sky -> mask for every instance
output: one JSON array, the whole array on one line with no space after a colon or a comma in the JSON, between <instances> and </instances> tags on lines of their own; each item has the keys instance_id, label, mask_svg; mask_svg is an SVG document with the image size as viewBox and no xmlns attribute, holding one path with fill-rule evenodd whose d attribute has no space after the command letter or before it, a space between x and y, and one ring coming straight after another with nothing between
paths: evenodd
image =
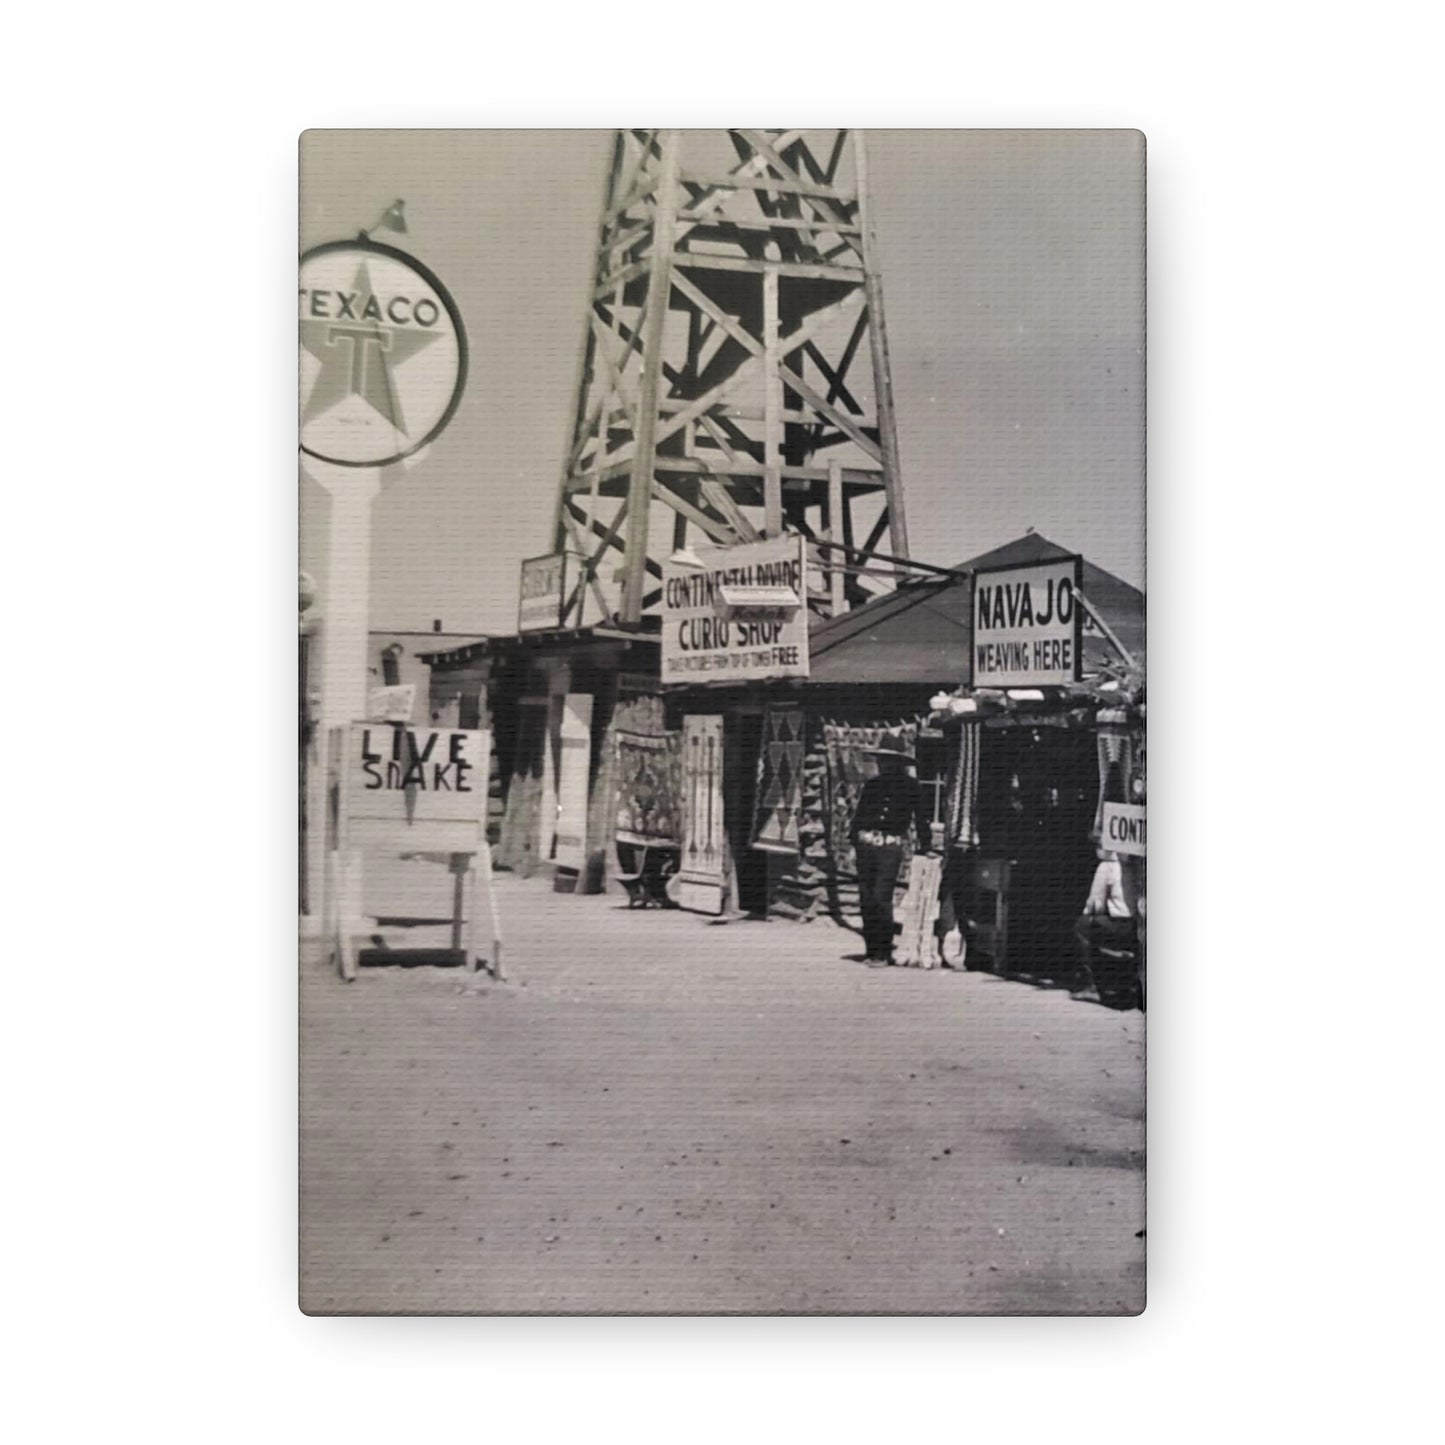
<instances>
[{"instance_id":1,"label":"sky","mask_svg":"<svg viewBox=\"0 0 1445 1445\"><path fill-rule=\"evenodd\" d=\"M868 131L869 173L895 396L904 498L913 557L951 565L1034 529L1139 587L1144 587L1144 139L1135 131ZM300 149L300 248L369 228L395 198L405 199L408 234L379 233L432 269L455 297L468 332L470 367L466 393L451 423L414 468L388 468L373 513L371 625L374 630L515 631L519 560L546 552L568 436L611 133L607 131L416 131L306 131ZM300 483L301 561L324 588L327 498L303 472Z\"/></svg>"}]
</instances>

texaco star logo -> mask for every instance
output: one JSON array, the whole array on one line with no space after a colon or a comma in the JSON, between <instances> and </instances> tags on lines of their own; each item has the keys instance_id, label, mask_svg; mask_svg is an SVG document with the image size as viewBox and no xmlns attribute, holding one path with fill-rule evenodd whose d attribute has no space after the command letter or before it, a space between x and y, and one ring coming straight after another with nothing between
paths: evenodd
<instances>
[{"instance_id":1,"label":"texaco star logo","mask_svg":"<svg viewBox=\"0 0 1445 1445\"><path fill-rule=\"evenodd\" d=\"M301 352L301 448L308 454L343 465L375 468L401 459L428 444L451 419L465 382L466 340L456 307L439 281L417 262L400 251L369 241L331 243L307 253L302 260L298 297Z\"/></svg>"}]
</instances>

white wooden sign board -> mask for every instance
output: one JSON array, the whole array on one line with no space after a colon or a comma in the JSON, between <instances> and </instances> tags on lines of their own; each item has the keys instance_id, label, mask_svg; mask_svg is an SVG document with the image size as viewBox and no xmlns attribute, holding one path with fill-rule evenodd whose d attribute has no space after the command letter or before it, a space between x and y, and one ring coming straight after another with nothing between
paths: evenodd
<instances>
[{"instance_id":1,"label":"white wooden sign board","mask_svg":"<svg viewBox=\"0 0 1445 1445\"><path fill-rule=\"evenodd\" d=\"M409 683L372 688L368 695L367 717L370 722L410 722L415 704L416 684Z\"/></svg>"},{"instance_id":2,"label":"white wooden sign board","mask_svg":"<svg viewBox=\"0 0 1445 1445\"><path fill-rule=\"evenodd\" d=\"M554 860L559 867L581 871L586 863L588 791L590 769L593 698L591 694L569 694L565 697L561 720L557 799L557 819Z\"/></svg>"},{"instance_id":3,"label":"white wooden sign board","mask_svg":"<svg viewBox=\"0 0 1445 1445\"><path fill-rule=\"evenodd\" d=\"M802 602L806 597L807 573L803 538L784 536L731 547L697 548L694 554L701 567L671 559L664 564L661 635L661 677L664 684L809 676L808 613ZM788 608L766 606L782 596L799 604ZM749 598L764 605L753 616L745 604Z\"/></svg>"},{"instance_id":4,"label":"white wooden sign board","mask_svg":"<svg viewBox=\"0 0 1445 1445\"><path fill-rule=\"evenodd\" d=\"M1076 601L1080 586L1081 559L1074 555L1046 562L979 571L975 574L973 596L972 683L974 687L1060 686L1076 681L1080 674L1081 628L1083 609Z\"/></svg>"},{"instance_id":5,"label":"white wooden sign board","mask_svg":"<svg viewBox=\"0 0 1445 1445\"><path fill-rule=\"evenodd\" d=\"M467 964L475 970L480 958L481 891L485 888L493 926L493 973L501 978L500 931L491 882L490 850L485 835L490 759L490 733L484 730L464 730L366 722L335 730L341 765L333 772L338 800L334 856L336 915L328 924L340 953L343 975L354 977L358 935L365 932L359 878L350 877L358 851L365 846L448 863L459 877L468 870L461 860L471 857L471 902L468 914ZM460 932L462 893L459 880L454 935Z\"/></svg>"},{"instance_id":6,"label":"white wooden sign board","mask_svg":"<svg viewBox=\"0 0 1445 1445\"><path fill-rule=\"evenodd\" d=\"M1104 803L1101 846L1110 851L1127 856L1145 857L1147 837L1146 810L1145 806L1130 804Z\"/></svg>"}]
</instances>

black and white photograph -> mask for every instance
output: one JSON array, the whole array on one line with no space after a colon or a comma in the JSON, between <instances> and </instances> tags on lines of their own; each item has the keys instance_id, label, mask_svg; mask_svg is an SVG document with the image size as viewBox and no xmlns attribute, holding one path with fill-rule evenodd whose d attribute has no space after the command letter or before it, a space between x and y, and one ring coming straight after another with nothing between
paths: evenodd
<instances>
[{"instance_id":1,"label":"black and white photograph","mask_svg":"<svg viewBox=\"0 0 1445 1445\"><path fill-rule=\"evenodd\" d=\"M778 12L361 4L277 9L25 10L15 22L8 188L10 856L5 964L10 1435L32 1440L449 1442L455 1438L815 1441L1410 1440L1428 1434L1440 1269L1433 1241L1438 807L1430 658L1442 296L1434 196L1439 107L1429 11L1388 3L1360 16L1275 7L861 7Z\"/></svg>"},{"instance_id":2,"label":"black and white photograph","mask_svg":"<svg viewBox=\"0 0 1445 1445\"><path fill-rule=\"evenodd\" d=\"M1145 1306L1146 755L1144 136L1137 131L628 130L610 131L308 131L300 140L300 1304L308 1314L1138 1314Z\"/></svg>"}]
</instances>

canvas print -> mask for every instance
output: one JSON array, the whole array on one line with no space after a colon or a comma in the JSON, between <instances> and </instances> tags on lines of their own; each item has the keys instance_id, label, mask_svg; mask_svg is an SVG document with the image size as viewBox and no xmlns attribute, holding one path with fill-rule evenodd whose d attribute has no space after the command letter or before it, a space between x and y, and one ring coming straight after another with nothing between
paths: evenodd
<instances>
[{"instance_id":1,"label":"canvas print","mask_svg":"<svg viewBox=\"0 0 1445 1445\"><path fill-rule=\"evenodd\" d=\"M737 129L310 131L300 138L298 868L300 1059L299 1303L311 1314L1138 1314L1145 1306L1146 713L1144 136L1134 131Z\"/></svg>"}]
</instances>

